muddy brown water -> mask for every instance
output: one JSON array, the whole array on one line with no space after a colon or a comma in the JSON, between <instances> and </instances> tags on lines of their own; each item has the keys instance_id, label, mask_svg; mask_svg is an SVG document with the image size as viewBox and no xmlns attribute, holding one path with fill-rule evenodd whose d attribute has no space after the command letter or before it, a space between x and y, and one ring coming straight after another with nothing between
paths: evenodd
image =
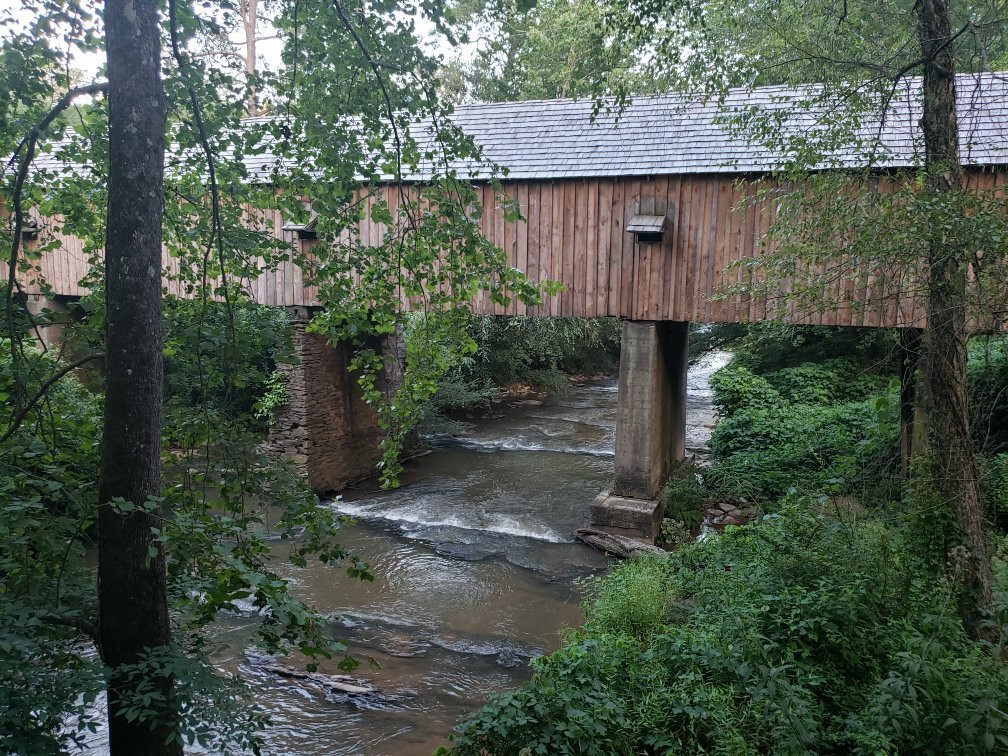
<instances>
[{"instance_id":1,"label":"muddy brown water","mask_svg":"<svg viewBox=\"0 0 1008 756\"><path fill-rule=\"evenodd\" d=\"M223 669L237 670L256 687L256 700L274 724L265 734L265 754L430 754L459 720L496 693L516 688L530 676L529 660L558 648L562 631L582 621L577 579L606 569L607 558L573 540L573 531L586 523L589 503L611 478L617 391L614 379L581 385L558 399L503 402L465 434L430 439L432 452L409 463L402 488L383 492L367 482L323 504L356 519L341 535L341 543L370 564L376 580L366 583L345 575L345 566L314 564L305 569L281 567L295 594L330 616L332 634L348 643L357 659L374 658L377 670L364 663L353 675L367 680L380 695L353 697L331 691L318 681L284 678L262 668L269 660L251 645L252 614L223 617L217 628L224 650L217 660ZM713 423L708 378L728 357L714 352L691 369L688 382L687 445L702 455ZM338 674L335 662L321 664L322 673ZM88 750L102 752L101 732ZM280 660L294 667L304 660Z\"/></svg>"}]
</instances>

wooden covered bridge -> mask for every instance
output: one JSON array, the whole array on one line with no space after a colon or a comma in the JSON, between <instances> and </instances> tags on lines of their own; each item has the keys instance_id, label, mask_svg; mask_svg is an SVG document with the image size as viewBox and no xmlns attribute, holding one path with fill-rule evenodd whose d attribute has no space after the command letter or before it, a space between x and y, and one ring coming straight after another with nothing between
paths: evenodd
<instances>
[{"instance_id":1,"label":"wooden covered bridge","mask_svg":"<svg viewBox=\"0 0 1008 756\"><path fill-rule=\"evenodd\" d=\"M859 282L837 282L834 307L806 313L743 295L713 296L752 274L752 268L729 263L756 256L774 215L774 204L742 202L756 184L775 180L770 175L787 157L732 137L719 123L720 114L752 106L788 111L789 128L815 130L817 121L800 109L801 91L777 87L734 92L721 104L695 102L678 95L636 98L617 119L603 113L593 122L591 101L553 100L460 106L453 117L494 162L509 169L503 190L520 204L524 220L508 222L490 184L473 179L484 205L483 231L531 281L557 280L565 289L533 310L515 302L505 309L482 299L473 304L478 313L625 318L620 374L620 403L612 497L601 496L593 510L598 523L651 534L661 516L654 501L671 466L684 457L684 412L688 322L748 322L774 318L808 324L918 328L924 326L923 305L897 281L866 274ZM334 490L374 464L374 426L359 401L344 400L355 392L345 370L345 355L305 334L302 325L296 332L303 363L292 374L291 406L278 418L273 447L300 463L316 491ZM1008 170L1008 73L959 78L962 157L971 186L1004 190ZM923 154L916 97L896 95L882 122L865 124L883 149L876 164L881 174L919 165ZM296 266L289 262L249 283L249 293L258 303L303 310L320 304ZM72 297L85 293L79 282L87 268L79 240L62 236L61 246L41 259L41 272L57 296ZM295 245L313 243L278 215L272 216L273 232ZM366 214L356 231L363 244L378 243L385 229ZM863 158L842 152L834 156L840 164L861 167ZM397 186L378 187L395 209ZM907 93L920 86L910 79Z\"/></svg>"}]
</instances>

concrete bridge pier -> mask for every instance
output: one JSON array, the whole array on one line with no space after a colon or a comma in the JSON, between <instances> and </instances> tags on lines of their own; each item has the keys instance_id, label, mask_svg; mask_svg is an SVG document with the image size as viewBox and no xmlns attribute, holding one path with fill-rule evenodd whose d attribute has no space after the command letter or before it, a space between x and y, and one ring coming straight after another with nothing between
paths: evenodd
<instances>
[{"instance_id":1,"label":"concrete bridge pier","mask_svg":"<svg viewBox=\"0 0 1008 756\"><path fill-rule=\"evenodd\" d=\"M290 461L299 474L318 495L340 490L351 483L371 476L381 455L379 446L384 434L379 425L375 409L365 403L356 377L347 370L353 354L349 345L332 345L323 336L305 331L312 314L308 307L286 308L292 327L293 348L298 363L279 367L286 375L286 403L276 410L266 448ZM385 378L393 391L402 374L397 357L403 353L395 337L387 337L380 346L396 355L390 362Z\"/></svg>"},{"instance_id":2,"label":"concrete bridge pier","mask_svg":"<svg viewBox=\"0 0 1008 756\"><path fill-rule=\"evenodd\" d=\"M670 321L624 321L621 344L617 425L616 429L614 477L611 487L599 495L591 506L592 526L624 535L644 538L653 542L659 532L664 510L662 487L673 468L685 459L686 378L688 359L688 322Z\"/></svg>"}]
</instances>

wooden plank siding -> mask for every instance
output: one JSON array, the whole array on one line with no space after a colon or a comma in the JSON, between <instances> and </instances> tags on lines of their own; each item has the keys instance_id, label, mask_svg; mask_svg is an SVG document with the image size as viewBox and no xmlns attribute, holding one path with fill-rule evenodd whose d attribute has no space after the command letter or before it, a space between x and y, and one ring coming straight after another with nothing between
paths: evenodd
<instances>
[{"instance_id":1,"label":"wooden plank siding","mask_svg":"<svg viewBox=\"0 0 1008 756\"><path fill-rule=\"evenodd\" d=\"M504 249L509 264L525 272L532 281L560 280L565 290L537 307L528 308L514 301L504 308L479 295L472 307L481 314L532 314L707 322L745 322L781 317L792 322L832 325L923 326L924 303L913 296L914 281L864 272L855 280L830 280L828 297L839 299L839 306L826 311L800 312L793 305L736 294L718 297L729 286L750 282L759 273L750 266L731 266L758 253L759 243L773 221L775 203L757 205L746 201L754 187L732 174L643 177L506 182L504 192L519 203L525 220L506 222L503 207L490 186L476 187L483 206L482 234ZM88 266L80 240L61 234L58 219L46 219L41 236L58 240L62 248L42 255L39 269L55 294L73 297L87 293L79 283ZM246 283L249 294L260 304L318 306L316 287L305 285L303 274L291 261ZM668 227L661 244L640 244L625 229L632 215L665 213ZM277 211L249 211L249 218L307 253L314 242L300 241L282 228L284 222ZM365 198L363 218L355 230L361 244L379 244L388 229L371 220L372 198ZM968 186L1004 192L1006 172L970 171ZM379 187L393 212L400 202L398 187ZM28 293L39 293L39 282L29 275L22 282ZM166 255L165 268L177 270L177 262ZM169 292L182 295L181 287L172 281Z\"/></svg>"}]
</instances>

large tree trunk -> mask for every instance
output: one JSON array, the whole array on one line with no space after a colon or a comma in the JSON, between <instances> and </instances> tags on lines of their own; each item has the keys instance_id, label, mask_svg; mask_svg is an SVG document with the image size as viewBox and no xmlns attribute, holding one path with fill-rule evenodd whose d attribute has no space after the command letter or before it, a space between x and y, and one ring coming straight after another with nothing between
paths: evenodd
<instances>
[{"instance_id":1,"label":"large tree trunk","mask_svg":"<svg viewBox=\"0 0 1008 756\"><path fill-rule=\"evenodd\" d=\"M991 564L982 521L981 499L971 438L967 399L966 262L968 250L962 242L942 240L941 223L934 223L934 235L929 241L929 274L925 366L925 396L930 443L936 457L938 494L952 507L958 529L958 545L949 555L962 573L960 613L967 631L976 638L989 637L991 632L984 623L992 605ZM955 62L947 0L915 0L923 62L922 126L925 142L928 192L940 207L954 202L954 195L962 190L956 103Z\"/></svg>"},{"instance_id":2,"label":"large tree trunk","mask_svg":"<svg viewBox=\"0 0 1008 756\"><path fill-rule=\"evenodd\" d=\"M161 317L161 270L165 104L160 72L160 33L157 0L106 0L104 17L106 34L109 114L109 165L106 253L106 389L99 498L99 646L103 661L112 669L108 692L111 754L181 754L181 746L173 739L175 719L171 704L155 726L147 721L127 721L120 704L135 684L118 668L136 662L145 651L170 645L171 634L166 594L165 557L151 530L160 525L160 511L141 509L160 494L160 449L163 382ZM154 684L171 701L172 677L155 677ZM129 512L108 503L120 499L139 508Z\"/></svg>"}]
</instances>

